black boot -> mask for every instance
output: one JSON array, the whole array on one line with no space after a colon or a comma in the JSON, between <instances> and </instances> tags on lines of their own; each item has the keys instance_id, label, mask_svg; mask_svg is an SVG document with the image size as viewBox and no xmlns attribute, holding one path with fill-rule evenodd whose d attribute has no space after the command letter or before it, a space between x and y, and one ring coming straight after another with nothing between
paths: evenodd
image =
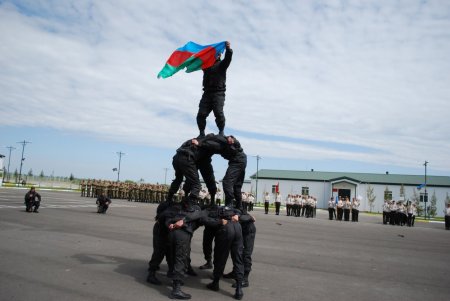
<instances>
[{"instance_id":1,"label":"black boot","mask_svg":"<svg viewBox=\"0 0 450 301\"><path fill-rule=\"evenodd\" d=\"M231 272L227 274L223 274L223 278L228 279L235 279L235 275L233 271L231 271Z\"/></svg>"},{"instance_id":2,"label":"black boot","mask_svg":"<svg viewBox=\"0 0 450 301\"><path fill-rule=\"evenodd\" d=\"M215 291L219 291L219 279L214 279L213 282L209 283L207 286L208 289Z\"/></svg>"},{"instance_id":3,"label":"black boot","mask_svg":"<svg viewBox=\"0 0 450 301\"><path fill-rule=\"evenodd\" d=\"M201 270L208 269L212 269L213 267L213 266L210 260L208 260L205 264L199 267Z\"/></svg>"},{"instance_id":4,"label":"black boot","mask_svg":"<svg viewBox=\"0 0 450 301\"><path fill-rule=\"evenodd\" d=\"M156 278L155 271L149 271L149 273L147 277L147 282L153 284L157 285L161 285L162 283L161 281Z\"/></svg>"},{"instance_id":5,"label":"black boot","mask_svg":"<svg viewBox=\"0 0 450 301\"><path fill-rule=\"evenodd\" d=\"M238 281L236 281L236 289L234 297L236 300L240 300L242 299L244 294L243 295L242 286L242 282Z\"/></svg>"},{"instance_id":6,"label":"black boot","mask_svg":"<svg viewBox=\"0 0 450 301\"><path fill-rule=\"evenodd\" d=\"M170 299L177 299L186 300L191 299L191 295L183 292L182 290L181 292L181 286L180 281L176 280L173 280L172 288L173 286L173 288L169 296Z\"/></svg>"},{"instance_id":7,"label":"black boot","mask_svg":"<svg viewBox=\"0 0 450 301\"><path fill-rule=\"evenodd\" d=\"M248 274L243 276L245 277L244 278L242 282L242 287L249 287L249 285Z\"/></svg>"},{"instance_id":8,"label":"black boot","mask_svg":"<svg viewBox=\"0 0 450 301\"><path fill-rule=\"evenodd\" d=\"M196 138L204 138L205 136L205 131L204 130L200 130L199 133L198 137Z\"/></svg>"}]
</instances>

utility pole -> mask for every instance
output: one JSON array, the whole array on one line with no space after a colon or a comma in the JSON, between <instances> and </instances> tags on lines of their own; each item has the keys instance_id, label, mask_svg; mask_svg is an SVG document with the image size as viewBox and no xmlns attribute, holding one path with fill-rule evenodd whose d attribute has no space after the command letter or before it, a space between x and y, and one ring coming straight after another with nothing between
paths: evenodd
<instances>
[{"instance_id":1,"label":"utility pole","mask_svg":"<svg viewBox=\"0 0 450 301\"><path fill-rule=\"evenodd\" d=\"M255 157L257 159L257 163L256 180L256 194L255 192L256 198L255 196L256 200L256 203L258 203L258 178L259 164L259 160L262 158L258 155L252 157Z\"/></svg>"},{"instance_id":2,"label":"utility pole","mask_svg":"<svg viewBox=\"0 0 450 301\"><path fill-rule=\"evenodd\" d=\"M121 159L122 155L125 155L125 153L123 153L121 151L117 152L117 153L119 157L118 173L117 178L118 183L120 180L120 173L121 163Z\"/></svg>"},{"instance_id":3,"label":"utility pole","mask_svg":"<svg viewBox=\"0 0 450 301\"><path fill-rule=\"evenodd\" d=\"M167 174L169 168L164 168L165 172L164 186L165 184L166 186L166 182Z\"/></svg>"},{"instance_id":4,"label":"utility pole","mask_svg":"<svg viewBox=\"0 0 450 301\"><path fill-rule=\"evenodd\" d=\"M24 149L27 143L28 144L32 142L24 141L26 140L19 142L16 143L22 144L22 153L20 166L19 177L19 182L21 182L21 175L23 163L24 159L25 161L24 154Z\"/></svg>"},{"instance_id":5,"label":"utility pole","mask_svg":"<svg viewBox=\"0 0 450 301\"><path fill-rule=\"evenodd\" d=\"M10 173L10 167L11 151L17 148L11 146L7 146L9 147L5 147L9 149L8 163L7 172L7 179L9 183L10 176L9 171Z\"/></svg>"},{"instance_id":6,"label":"utility pole","mask_svg":"<svg viewBox=\"0 0 450 301\"><path fill-rule=\"evenodd\" d=\"M424 199L425 205L425 219L427 219L427 204L428 200L427 191L427 164L430 162L426 161L424 162L425 170L425 179L424 183L425 191Z\"/></svg>"}]
</instances>

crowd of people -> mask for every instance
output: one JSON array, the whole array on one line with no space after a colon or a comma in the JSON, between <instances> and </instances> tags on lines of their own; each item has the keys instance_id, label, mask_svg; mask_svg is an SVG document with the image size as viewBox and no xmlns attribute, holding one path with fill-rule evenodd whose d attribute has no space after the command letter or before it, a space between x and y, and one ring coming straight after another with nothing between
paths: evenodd
<instances>
[{"instance_id":1,"label":"crowd of people","mask_svg":"<svg viewBox=\"0 0 450 301\"><path fill-rule=\"evenodd\" d=\"M280 216L280 211L283 204L285 207L287 216L301 217L312 218L316 216L317 200L315 197L307 195L292 194L288 194L284 200L282 195L279 191L274 194L269 194L269 192L265 192L263 196L264 208L264 213L268 215L271 204L274 204L275 208L275 214Z\"/></svg>"},{"instance_id":2,"label":"crowd of people","mask_svg":"<svg viewBox=\"0 0 450 301\"><path fill-rule=\"evenodd\" d=\"M405 205L403 201L385 200L383 206L383 224L386 224L402 226L414 227L415 218L417 214L417 208L415 203L408 201Z\"/></svg>"},{"instance_id":3,"label":"crowd of people","mask_svg":"<svg viewBox=\"0 0 450 301\"><path fill-rule=\"evenodd\" d=\"M333 220L333 218L339 221L350 221L350 216L352 222L359 222L359 209L361 201L361 197L352 198L352 201L350 201L349 197L342 197L340 196L335 199L332 196L328 202L328 206L329 220Z\"/></svg>"},{"instance_id":4,"label":"crowd of people","mask_svg":"<svg viewBox=\"0 0 450 301\"><path fill-rule=\"evenodd\" d=\"M126 199L130 201L152 203L160 203L166 199L168 191L168 185L160 184L154 184L140 183L142 184L124 182L120 182L104 180L89 179L80 181L80 186L81 196L85 197L98 198L103 192L109 199Z\"/></svg>"}]
</instances>

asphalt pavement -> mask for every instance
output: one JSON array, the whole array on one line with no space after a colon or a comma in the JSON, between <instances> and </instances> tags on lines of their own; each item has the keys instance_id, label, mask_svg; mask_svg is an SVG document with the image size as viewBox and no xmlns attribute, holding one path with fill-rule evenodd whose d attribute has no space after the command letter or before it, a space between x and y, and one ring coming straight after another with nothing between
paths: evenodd
<instances>
[{"instance_id":1,"label":"asphalt pavement","mask_svg":"<svg viewBox=\"0 0 450 301\"><path fill-rule=\"evenodd\" d=\"M318 210L316 218L288 217L284 212L277 217L272 211L267 215L258 209L252 212L256 219L257 232L253 257L253 269L250 275L250 287L244 289L244 300L363 300L450 300L450 231L444 230L443 224L416 222L415 228L383 225L379 216L360 214L359 223L328 221L326 211ZM0 300L153 300L168 300L170 281L165 275L168 266L164 261L157 276L164 284L157 286L146 283L147 265L152 252L152 230L156 205L115 200L106 214L96 214L95 199L80 197L78 193L37 190L42 196L40 213L26 213L22 200L27 190L0 187ZM193 295L192 300L231 300L234 292L231 280L221 280L219 292L208 291L205 286L210 282L211 270L204 271L196 268L204 263L201 247L203 228L195 232L192 242L192 265L199 275L185 279L184 291ZM225 271L231 271L231 258Z\"/></svg>"}]
</instances>

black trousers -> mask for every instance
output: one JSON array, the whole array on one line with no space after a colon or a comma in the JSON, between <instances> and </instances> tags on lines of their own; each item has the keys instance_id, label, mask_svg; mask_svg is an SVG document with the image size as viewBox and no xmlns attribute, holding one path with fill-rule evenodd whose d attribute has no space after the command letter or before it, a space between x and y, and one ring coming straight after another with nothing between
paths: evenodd
<instances>
[{"instance_id":1,"label":"black trousers","mask_svg":"<svg viewBox=\"0 0 450 301\"><path fill-rule=\"evenodd\" d=\"M412 213L408 213L407 220L407 226L409 227L413 226L414 222L413 221L413 217Z\"/></svg>"},{"instance_id":2,"label":"black trousers","mask_svg":"<svg viewBox=\"0 0 450 301\"><path fill-rule=\"evenodd\" d=\"M175 171L175 177L170 186L167 198L168 201L171 201L175 193L177 193L179 189L184 177L186 178L186 186L189 187L190 195L194 198L198 198L201 187L197 166L194 160L187 155L183 153L177 153L173 158L172 164Z\"/></svg>"},{"instance_id":3,"label":"black trousers","mask_svg":"<svg viewBox=\"0 0 450 301\"><path fill-rule=\"evenodd\" d=\"M216 180L215 179L212 163L211 157L208 157L203 160L199 161L197 165L201 175L207 187L209 193L211 197L211 204L212 206L215 202L215 196L217 192Z\"/></svg>"},{"instance_id":4,"label":"black trousers","mask_svg":"<svg viewBox=\"0 0 450 301\"><path fill-rule=\"evenodd\" d=\"M358 222L359 210L355 209L352 209L352 222Z\"/></svg>"},{"instance_id":5,"label":"black trousers","mask_svg":"<svg viewBox=\"0 0 450 301\"><path fill-rule=\"evenodd\" d=\"M26 207L26 211L29 212L31 212L33 209L34 206L34 210L38 210L38 209L40 206L40 201L26 201L25 203Z\"/></svg>"},{"instance_id":6,"label":"black trousers","mask_svg":"<svg viewBox=\"0 0 450 301\"><path fill-rule=\"evenodd\" d=\"M340 220L341 222L343 215L343 209L341 208L337 208L337 220Z\"/></svg>"},{"instance_id":7,"label":"black trousers","mask_svg":"<svg viewBox=\"0 0 450 301\"><path fill-rule=\"evenodd\" d=\"M268 214L269 206L269 202L265 202L264 205L265 210L265 214Z\"/></svg>"},{"instance_id":8,"label":"black trousers","mask_svg":"<svg viewBox=\"0 0 450 301\"><path fill-rule=\"evenodd\" d=\"M279 215L280 209L280 207L281 203L279 202L275 202L275 205L276 215Z\"/></svg>"},{"instance_id":9,"label":"black trousers","mask_svg":"<svg viewBox=\"0 0 450 301\"><path fill-rule=\"evenodd\" d=\"M106 203L100 203L98 206L98 211L96 212L101 213L106 213L107 209L108 211L109 205Z\"/></svg>"},{"instance_id":10,"label":"black trousers","mask_svg":"<svg viewBox=\"0 0 450 301\"><path fill-rule=\"evenodd\" d=\"M165 256L169 266L174 266L170 262L171 259L170 256L166 256L168 249L168 230L165 226L160 224L159 222L155 222L153 229L153 253L150 260L148 264L149 266L148 271L156 271L159 267Z\"/></svg>"},{"instance_id":11,"label":"black trousers","mask_svg":"<svg viewBox=\"0 0 450 301\"><path fill-rule=\"evenodd\" d=\"M254 243L256 234L256 228L254 224L255 223L249 223L246 225L242 226L243 240L244 249L243 250L243 259L244 271L244 275L248 275L251 271L252 263L252 255L254 247Z\"/></svg>"},{"instance_id":12,"label":"black trousers","mask_svg":"<svg viewBox=\"0 0 450 301\"><path fill-rule=\"evenodd\" d=\"M216 93L205 93L203 94L199 104L199 108L197 116L197 121L198 127L200 131L204 131L206 127L206 120L212 110L215 117L215 121L219 131L223 131L225 126L225 117L223 109L225 100L225 92L218 92Z\"/></svg>"},{"instance_id":13,"label":"black trousers","mask_svg":"<svg viewBox=\"0 0 450 301\"><path fill-rule=\"evenodd\" d=\"M225 175L222 181L223 186L223 190L225 197L225 206L234 206L241 209L242 207L242 193L241 191L245 176L245 171L247 163L246 159L238 162L233 161L229 161L228 167ZM235 200L237 204L233 204L233 200Z\"/></svg>"},{"instance_id":14,"label":"black trousers","mask_svg":"<svg viewBox=\"0 0 450 301\"><path fill-rule=\"evenodd\" d=\"M446 214L445 219L445 226L446 230L450 230L450 216L447 216Z\"/></svg>"},{"instance_id":15,"label":"black trousers","mask_svg":"<svg viewBox=\"0 0 450 301\"><path fill-rule=\"evenodd\" d=\"M335 214L335 208L328 208L329 216L329 220L333 220L333 218Z\"/></svg>"},{"instance_id":16,"label":"black trousers","mask_svg":"<svg viewBox=\"0 0 450 301\"><path fill-rule=\"evenodd\" d=\"M344 219L345 221L349 221L350 219L350 209L343 209L344 213Z\"/></svg>"},{"instance_id":17,"label":"black trousers","mask_svg":"<svg viewBox=\"0 0 450 301\"><path fill-rule=\"evenodd\" d=\"M397 213L392 211L389 214L389 224L391 225L395 225L396 223L396 217Z\"/></svg>"},{"instance_id":18,"label":"black trousers","mask_svg":"<svg viewBox=\"0 0 450 301\"><path fill-rule=\"evenodd\" d=\"M173 280L178 281L182 279L190 263L190 257L189 259L190 251L190 245L192 234L187 232L182 229L178 229L169 232L170 250L171 255L173 259L173 266L174 276Z\"/></svg>"},{"instance_id":19,"label":"black trousers","mask_svg":"<svg viewBox=\"0 0 450 301\"><path fill-rule=\"evenodd\" d=\"M223 274L226 263L230 252L233 263L233 271L237 281L242 282L244 274L243 257L243 247L244 249L242 231L240 223L228 221L227 225L221 226L217 232L215 237L214 258L214 267L213 274L214 280L219 280Z\"/></svg>"},{"instance_id":20,"label":"black trousers","mask_svg":"<svg viewBox=\"0 0 450 301\"><path fill-rule=\"evenodd\" d=\"M218 229L219 228L213 227L209 227L205 226L203 233L202 247L205 260L208 261L212 261L212 253L213 249L212 245L213 245L214 238Z\"/></svg>"},{"instance_id":21,"label":"black trousers","mask_svg":"<svg viewBox=\"0 0 450 301\"><path fill-rule=\"evenodd\" d=\"M389 222L390 212L383 211L383 224L388 224Z\"/></svg>"}]
</instances>

